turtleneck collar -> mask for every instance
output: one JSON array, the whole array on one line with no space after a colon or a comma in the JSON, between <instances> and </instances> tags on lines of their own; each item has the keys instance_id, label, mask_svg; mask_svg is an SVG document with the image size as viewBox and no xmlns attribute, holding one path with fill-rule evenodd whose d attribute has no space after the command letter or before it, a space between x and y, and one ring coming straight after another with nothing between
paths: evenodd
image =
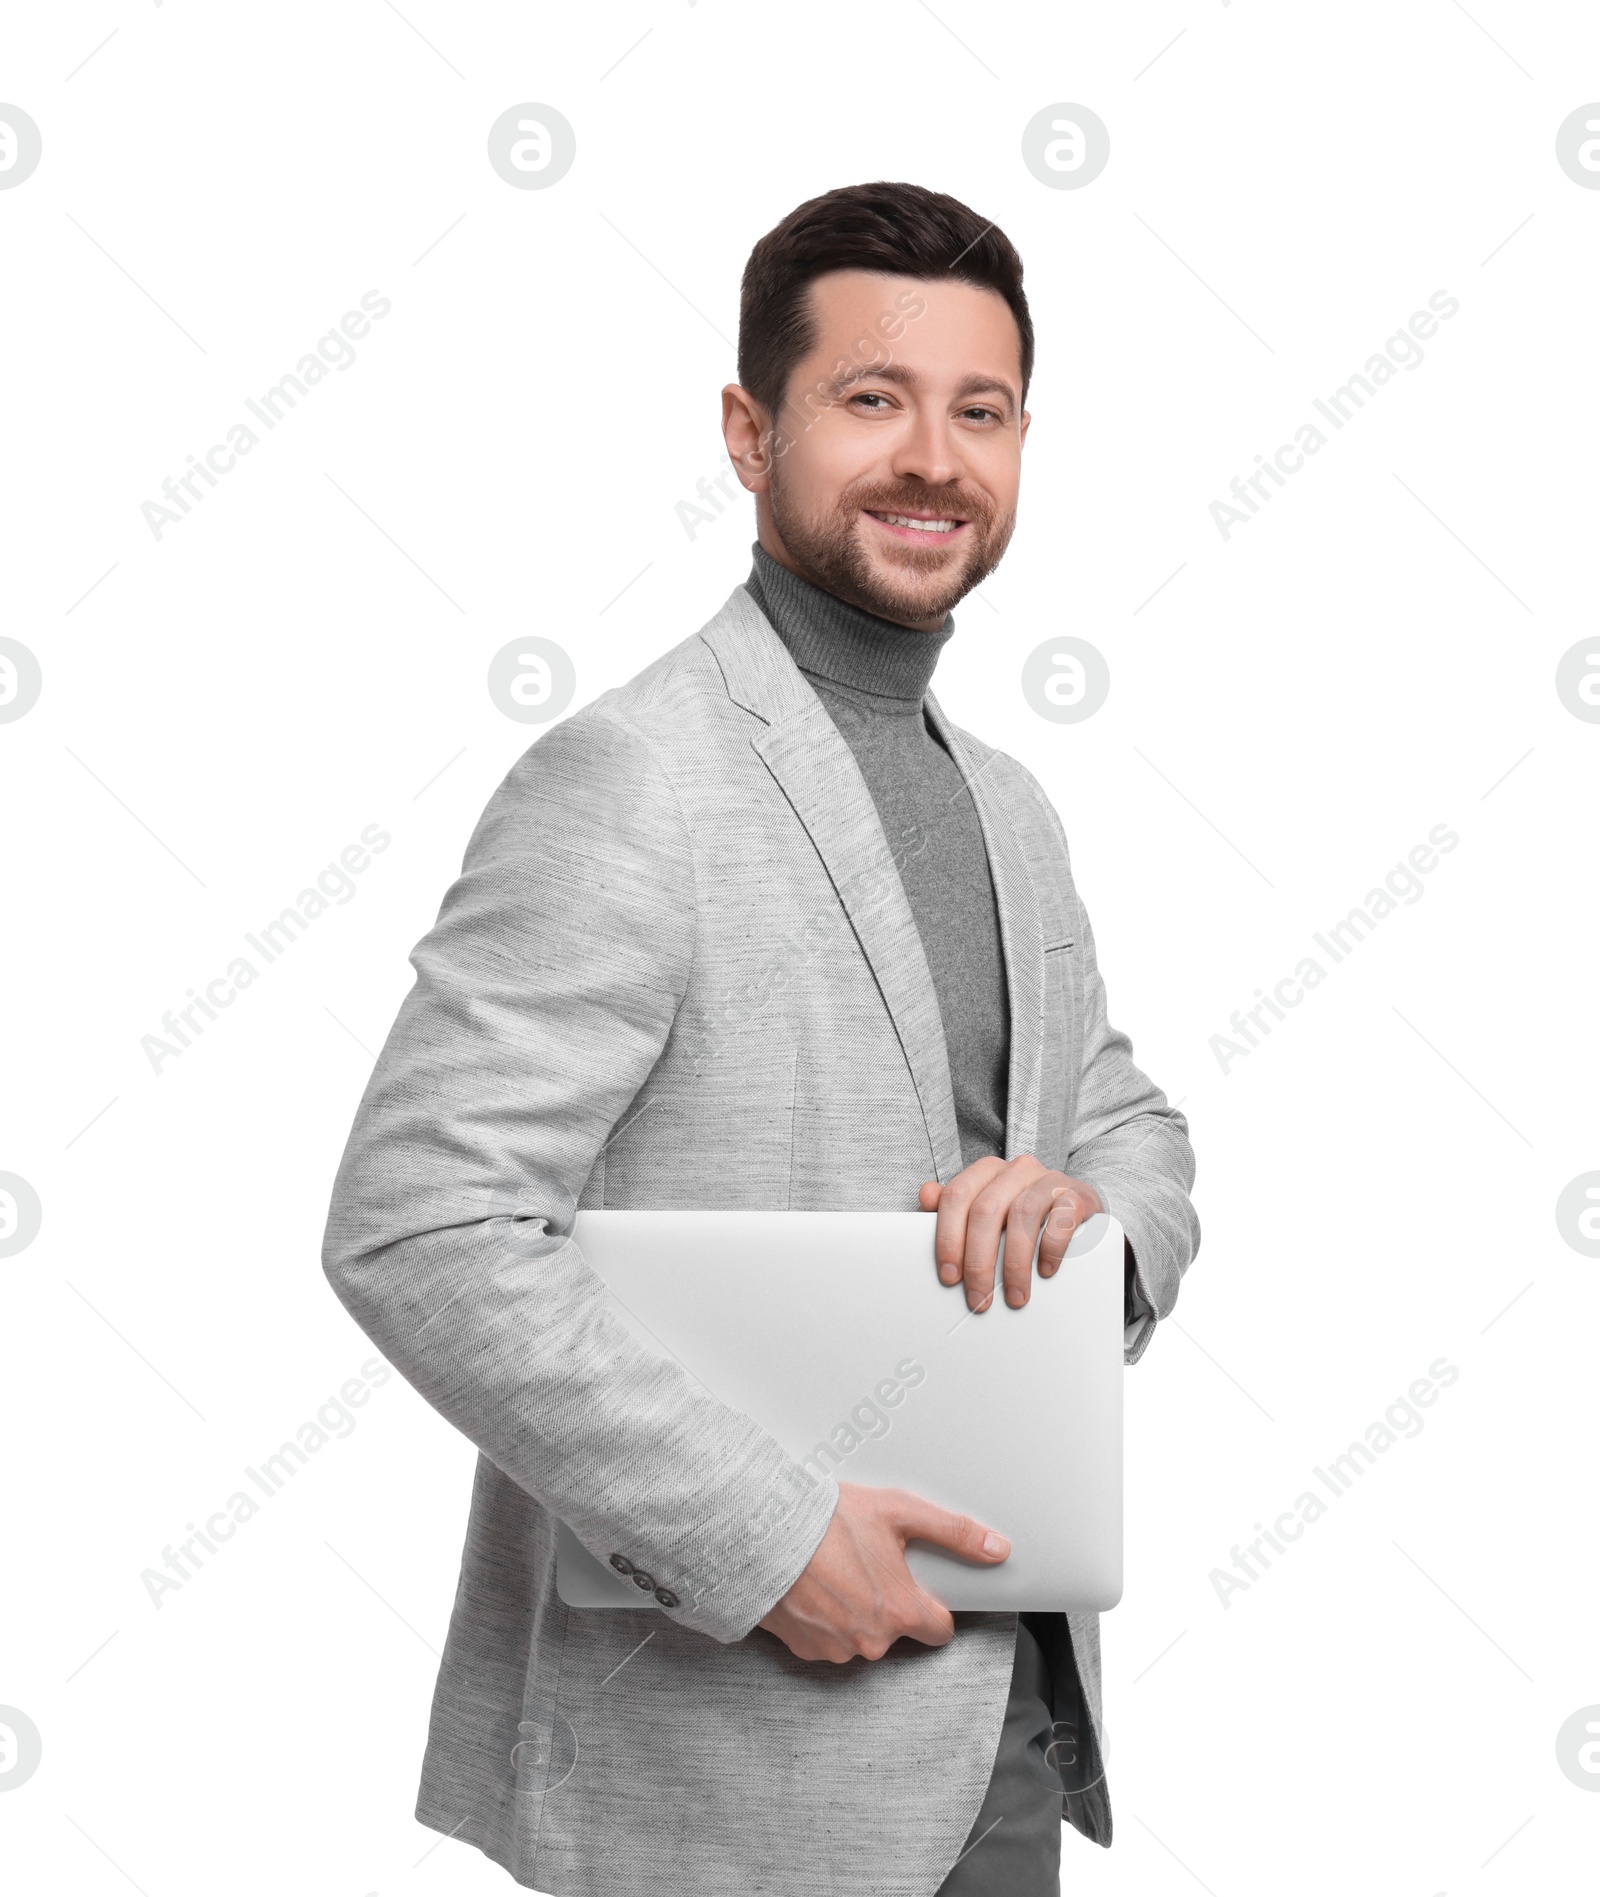
<instances>
[{"instance_id":1,"label":"turtleneck collar","mask_svg":"<svg viewBox=\"0 0 1600 1897\"><path fill-rule=\"evenodd\" d=\"M952 613L937 631L924 632L900 625L849 604L791 572L754 543L752 573L745 584L801 671L849 689L916 706L921 705L943 648L956 629Z\"/></svg>"}]
</instances>

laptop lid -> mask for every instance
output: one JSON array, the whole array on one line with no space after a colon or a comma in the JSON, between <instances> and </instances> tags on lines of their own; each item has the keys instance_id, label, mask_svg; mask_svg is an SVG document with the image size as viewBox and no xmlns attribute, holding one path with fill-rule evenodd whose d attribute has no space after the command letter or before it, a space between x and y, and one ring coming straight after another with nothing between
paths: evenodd
<instances>
[{"instance_id":1,"label":"laptop lid","mask_svg":"<svg viewBox=\"0 0 1600 1897\"><path fill-rule=\"evenodd\" d=\"M940 1285L933 1262L933 1213L594 1210L579 1212L573 1235L622 1320L648 1350L673 1357L717 1397L761 1423L809 1471L856 1483L905 1487L1006 1533L1013 1551L999 1567L978 1567L922 1542L908 1546L907 1562L920 1584L951 1610L1104 1610L1116 1605L1122 1590L1123 1230L1102 1213L1080 1226L1056 1275L1034 1280L1028 1305L1013 1311L999 1295L982 1313L969 1313L963 1288ZM640 1609L651 1604L562 1524L558 1528L557 1592L568 1607Z\"/></svg>"}]
</instances>

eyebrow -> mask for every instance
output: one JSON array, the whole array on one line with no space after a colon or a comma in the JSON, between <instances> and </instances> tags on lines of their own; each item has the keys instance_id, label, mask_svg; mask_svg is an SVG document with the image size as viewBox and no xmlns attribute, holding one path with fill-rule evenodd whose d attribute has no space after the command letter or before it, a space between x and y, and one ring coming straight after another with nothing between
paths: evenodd
<instances>
[{"instance_id":1,"label":"eyebrow","mask_svg":"<svg viewBox=\"0 0 1600 1897\"><path fill-rule=\"evenodd\" d=\"M890 382L914 391L923 386L922 378L911 368L891 362L881 367L863 363L834 384L836 391L840 396L863 380L876 379ZM1005 381L989 375L974 373L962 379L958 384L955 393L958 401L980 394L998 395L1013 409L1017 400L1015 389Z\"/></svg>"}]
</instances>

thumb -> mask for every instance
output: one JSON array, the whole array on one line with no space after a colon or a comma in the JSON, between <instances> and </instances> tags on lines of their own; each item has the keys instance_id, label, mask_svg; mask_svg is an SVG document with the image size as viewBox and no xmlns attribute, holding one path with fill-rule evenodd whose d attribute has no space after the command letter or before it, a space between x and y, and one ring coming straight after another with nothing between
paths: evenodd
<instances>
[{"instance_id":1,"label":"thumb","mask_svg":"<svg viewBox=\"0 0 1600 1897\"><path fill-rule=\"evenodd\" d=\"M1005 1536L968 1516L942 1508L914 1494L903 1492L893 1513L895 1525L904 1538L928 1541L970 1560L990 1565L1003 1561L1009 1556L1011 1545Z\"/></svg>"}]
</instances>

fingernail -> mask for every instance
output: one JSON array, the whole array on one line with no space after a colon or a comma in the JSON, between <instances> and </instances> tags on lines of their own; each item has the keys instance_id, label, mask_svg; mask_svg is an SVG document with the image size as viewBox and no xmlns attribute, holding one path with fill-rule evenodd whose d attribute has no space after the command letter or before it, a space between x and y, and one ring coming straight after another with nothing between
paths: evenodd
<instances>
[{"instance_id":1,"label":"fingernail","mask_svg":"<svg viewBox=\"0 0 1600 1897\"><path fill-rule=\"evenodd\" d=\"M1054 1264L1041 1264L1040 1269L1040 1276L1046 1278L1053 1275L1058 1267Z\"/></svg>"},{"instance_id":2,"label":"fingernail","mask_svg":"<svg viewBox=\"0 0 1600 1897\"><path fill-rule=\"evenodd\" d=\"M960 1269L955 1265L942 1265L939 1269L939 1275L941 1282L947 1285L952 1285L959 1281Z\"/></svg>"},{"instance_id":3,"label":"fingernail","mask_svg":"<svg viewBox=\"0 0 1600 1897\"><path fill-rule=\"evenodd\" d=\"M983 1550L986 1555L998 1557L1008 1554L1010 1543L1002 1536L993 1530L986 1532L983 1543Z\"/></svg>"},{"instance_id":4,"label":"fingernail","mask_svg":"<svg viewBox=\"0 0 1600 1897\"><path fill-rule=\"evenodd\" d=\"M1007 1302L1012 1308L1019 1308L1026 1302L1026 1295L1023 1290L1018 1287L1012 1287L1007 1290L1006 1296Z\"/></svg>"}]
</instances>

